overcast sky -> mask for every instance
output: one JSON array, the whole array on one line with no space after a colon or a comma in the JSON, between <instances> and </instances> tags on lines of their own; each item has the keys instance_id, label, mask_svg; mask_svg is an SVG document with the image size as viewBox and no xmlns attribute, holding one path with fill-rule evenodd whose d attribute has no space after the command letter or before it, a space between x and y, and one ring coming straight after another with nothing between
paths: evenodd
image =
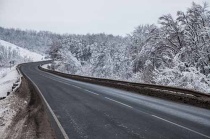
<instances>
[{"instance_id":1,"label":"overcast sky","mask_svg":"<svg viewBox=\"0 0 210 139\"><path fill-rule=\"evenodd\" d=\"M46 30L58 33L74 33L78 34L95 33L102 33L100 32L108 33L116 35L124 35L133 31L135 27L141 24L157 24L158 19L161 15L170 13L175 16L177 10L185 11L187 7L191 7L192 0L0 0L0 26L4 27L25 29L40 30ZM202 4L205 0L193 0L197 3Z\"/></svg>"}]
</instances>

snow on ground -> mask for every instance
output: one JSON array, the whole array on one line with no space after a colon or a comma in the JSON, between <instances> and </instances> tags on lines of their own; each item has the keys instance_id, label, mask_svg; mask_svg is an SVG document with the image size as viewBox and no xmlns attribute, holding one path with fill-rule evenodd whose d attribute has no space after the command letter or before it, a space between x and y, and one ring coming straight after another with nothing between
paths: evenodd
<instances>
[{"instance_id":1,"label":"snow on ground","mask_svg":"<svg viewBox=\"0 0 210 139\"><path fill-rule=\"evenodd\" d=\"M41 66L45 69L48 69L48 66L50 66L50 64L45 64Z\"/></svg>"},{"instance_id":2,"label":"snow on ground","mask_svg":"<svg viewBox=\"0 0 210 139\"><path fill-rule=\"evenodd\" d=\"M14 103L15 103L14 98L14 97L11 93L19 87L21 80L20 81L21 75L17 72L16 67L12 67L11 69L9 68L1 68L0 71L0 98L5 97L6 97L5 99L1 99L0 102L0 135L4 135L3 134L8 126L9 126L12 121L12 119L17 112L15 112L15 110L11 108L11 104ZM12 87L14 83L18 84L18 85L12 92ZM10 94L7 98L7 92L10 92ZM18 101L17 99L16 101Z\"/></svg>"},{"instance_id":3,"label":"snow on ground","mask_svg":"<svg viewBox=\"0 0 210 139\"><path fill-rule=\"evenodd\" d=\"M1 67L0 70L0 99L1 97L5 97L7 96L7 92L11 92L13 84L14 83L20 78L20 76L16 70L16 66L15 66L11 68L12 69L5 67ZM40 61L44 59L44 56L41 55L34 52L32 52L28 50L17 46L8 42L1 40L0 41L0 45L8 49L14 50L18 51L21 57L26 58L31 60L29 61ZM21 61L17 59L16 58L16 62L18 65Z\"/></svg>"},{"instance_id":4,"label":"snow on ground","mask_svg":"<svg viewBox=\"0 0 210 139\"><path fill-rule=\"evenodd\" d=\"M18 51L21 57L29 59L32 61L40 61L44 59L44 56L41 55L34 52L32 52L28 50L15 45L5 41L1 40L0 41L0 45L1 45L8 48L9 49L10 47L13 51L14 50Z\"/></svg>"},{"instance_id":5,"label":"snow on ground","mask_svg":"<svg viewBox=\"0 0 210 139\"><path fill-rule=\"evenodd\" d=\"M12 102L13 103L14 103L13 98L14 97L9 97L0 101L0 132L1 138L5 138L1 136L4 134L4 133L6 129L10 124L12 122L12 118L15 116L15 112L13 108L12 110L10 106Z\"/></svg>"},{"instance_id":6,"label":"snow on ground","mask_svg":"<svg viewBox=\"0 0 210 139\"><path fill-rule=\"evenodd\" d=\"M12 92L12 88L13 84L17 82L20 78L20 76L17 71L15 67L10 68L12 69L8 68L6 68L0 69L0 99L1 97L5 97L7 96L7 92Z\"/></svg>"},{"instance_id":7,"label":"snow on ground","mask_svg":"<svg viewBox=\"0 0 210 139\"><path fill-rule=\"evenodd\" d=\"M7 67L0 67L0 135L1 137L0 138L5 138L1 135L3 135L12 121L13 118L17 113L20 106L16 106L16 103L20 103L21 107L26 102L20 102L20 101L13 93L19 86L21 82L21 76L16 69L17 64L15 66L11 67L11 69ZM7 49L16 50L23 59L31 59L28 61L39 61L44 60L44 56L41 55L23 48L17 46L8 42L1 40L0 41L0 45L6 47ZM16 64L22 63L21 62L21 60L15 58ZM17 85L13 91L12 92L12 88L14 84L18 84ZM10 95L8 96L7 97L7 92L10 92Z\"/></svg>"}]
</instances>

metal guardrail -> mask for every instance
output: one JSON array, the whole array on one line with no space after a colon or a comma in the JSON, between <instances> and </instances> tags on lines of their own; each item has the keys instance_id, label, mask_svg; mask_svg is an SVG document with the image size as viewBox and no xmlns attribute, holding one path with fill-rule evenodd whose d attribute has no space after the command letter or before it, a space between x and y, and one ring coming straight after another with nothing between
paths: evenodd
<instances>
[{"instance_id":1,"label":"metal guardrail","mask_svg":"<svg viewBox=\"0 0 210 139\"><path fill-rule=\"evenodd\" d=\"M40 66L39 65L39 69L52 73L61 75L70 77L75 78L81 78L89 80L102 81L116 84L120 84L129 85L137 87L148 87L154 89L158 89L168 91L178 92L186 94L195 95L193 96L200 97L204 96L206 97L210 97L210 94L203 93L199 91L183 88L170 86L158 85L154 84L138 83L123 81L108 79L101 78L89 77L77 75L73 75L59 72L58 71L54 71L47 69L43 68Z\"/></svg>"},{"instance_id":2,"label":"metal guardrail","mask_svg":"<svg viewBox=\"0 0 210 139\"><path fill-rule=\"evenodd\" d=\"M42 68L40 65L38 68L43 71L55 74L63 77L81 81L86 82L102 85L116 88L130 91L139 93L140 94L166 99L174 101L188 104L210 109L210 94L206 94L198 91L182 88L168 86L149 84L141 83L137 83L122 81L107 79L98 78L81 76L77 75L73 75L50 70L48 69Z\"/></svg>"}]
</instances>

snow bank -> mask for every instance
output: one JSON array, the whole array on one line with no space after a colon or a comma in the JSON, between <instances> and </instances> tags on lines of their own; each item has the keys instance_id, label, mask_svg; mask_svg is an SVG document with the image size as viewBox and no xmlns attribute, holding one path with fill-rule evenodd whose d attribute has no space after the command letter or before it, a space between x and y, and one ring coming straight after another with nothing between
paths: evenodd
<instances>
[{"instance_id":1,"label":"snow bank","mask_svg":"<svg viewBox=\"0 0 210 139\"><path fill-rule=\"evenodd\" d=\"M49 68L47 67L51 65L49 64L46 64L42 65L42 68L47 69Z\"/></svg>"},{"instance_id":2,"label":"snow bank","mask_svg":"<svg viewBox=\"0 0 210 139\"><path fill-rule=\"evenodd\" d=\"M17 82L20 78L21 75L19 75L15 67L10 68L12 69L6 68L4 68L0 69L0 99L1 97L5 97L7 96L7 92L12 92L12 88L13 84Z\"/></svg>"},{"instance_id":3,"label":"snow bank","mask_svg":"<svg viewBox=\"0 0 210 139\"><path fill-rule=\"evenodd\" d=\"M1 40L0 41L0 45L1 45L7 48L7 49L12 48L10 49L18 51L21 57L29 59L32 61L40 61L44 59L44 56L41 55L34 52L32 52L28 50L15 45L5 41Z\"/></svg>"}]
</instances>

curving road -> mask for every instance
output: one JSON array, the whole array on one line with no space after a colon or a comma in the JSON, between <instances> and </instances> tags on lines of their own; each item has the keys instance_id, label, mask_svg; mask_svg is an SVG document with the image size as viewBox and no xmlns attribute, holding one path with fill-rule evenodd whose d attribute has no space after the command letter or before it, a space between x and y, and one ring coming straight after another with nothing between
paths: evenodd
<instances>
[{"instance_id":1,"label":"curving road","mask_svg":"<svg viewBox=\"0 0 210 139\"><path fill-rule=\"evenodd\" d=\"M27 76L35 83L58 119L68 138L73 139L84 139L88 138L91 139L206 139L210 138L210 110L200 108L177 103L142 95L111 88L92 84L73 80L65 78L49 73L38 70L38 66L44 62L38 62L36 63L23 64L20 69Z\"/></svg>"}]
</instances>

